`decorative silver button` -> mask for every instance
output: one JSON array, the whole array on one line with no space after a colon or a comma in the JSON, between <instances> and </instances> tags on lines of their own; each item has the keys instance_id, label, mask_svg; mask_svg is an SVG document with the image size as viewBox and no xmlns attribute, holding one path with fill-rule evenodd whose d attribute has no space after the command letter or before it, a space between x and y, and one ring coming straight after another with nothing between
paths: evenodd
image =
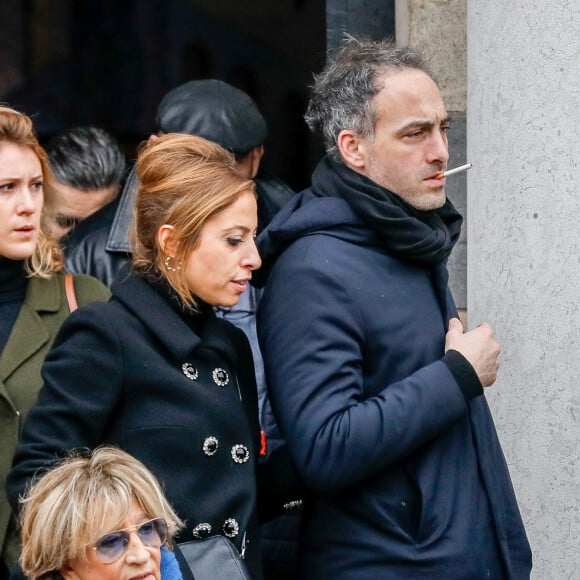
<instances>
[{"instance_id":1,"label":"decorative silver button","mask_svg":"<svg viewBox=\"0 0 580 580\"><path fill-rule=\"evenodd\" d=\"M229 376L226 370L222 368L215 368L212 373L212 377L215 384L221 387L225 386L230 382Z\"/></svg>"},{"instance_id":2,"label":"decorative silver button","mask_svg":"<svg viewBox=\"0 0 580 580\"><path fill-rule=\"evenodd\" d=\"M228 518L224 523L222 529L225 536L229 538L234 538L238 535L239 531L239 525L237 521L233 518Z\"/></svg>"},{"instance_id":3,"label":"decorative silver button","mask_svg":"<svg viewBox=\"0 0 580 580\"><path fill-rule=\"evenodd\" d=\"M231 452L232 459L237 463L241 464L247 462L249 458L250 454L248 448L241 444L237 444L232 447Z\"/></svg>"},{"instance_id":4,"label":"decorative silver button","mask_svg":"<svg viewBox=\"0 0 580 580\"><path fill-rule=\"evenodd\" d=\"M182 367L182 371L183 373L188 379L193 380L197 380L199 375L199 373L197 369L190 363L185 362L187 363L183 363Z\"/></svg>"},{"instance_id":5,"label":"decorative silver button","mask_svg":"<svg viewBox=\"0 0 580 580\"><path fill-rule=\"evenodd\" d=\"M218 439L214 436L210 436L205 439L203 445L203 449L204 453L208 456L212 456L217 452L219 445Z\"/></svg>"},{"instance_id":6,"label":"decorative silver button","mask_svg":"<svg viewBox=\"0 0 580 580\"><path fill-rule=\"evenodd\" d=\"M207 537L211 534L212 528L211 524L207 523L200 523L193 528L192 533L193 537L200 539Z\"/></svg>"},{"instance_id":7,"label":"decorative silver button","mask_svg":"<svg viewBox=\"0 0 580 580\"><path fill-rule=\"evenodd\" d=\"M293 500L283 504L283 508L286 510L291 510L296 509L302 506L303 504L303 500L299 499L300 500Z\"/></svg>"}]
</instances>

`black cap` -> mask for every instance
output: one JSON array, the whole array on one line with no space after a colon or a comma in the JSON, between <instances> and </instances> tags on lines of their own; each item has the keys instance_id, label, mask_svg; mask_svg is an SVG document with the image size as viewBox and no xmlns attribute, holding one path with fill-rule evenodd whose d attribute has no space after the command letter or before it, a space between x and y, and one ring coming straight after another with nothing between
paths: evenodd
<instances>
[{"instance_id":1,"label":"black cap","mask_svg":"<svg viewBox=\"0 0 580 580\"><path fill-rule=\"evenodd\" d=\"M266 122L253 101L246 93L220 80L209 79L191 81L177 87L165 95L158 106L156 120L158 129L165 133L186 133L206 138L235 153L245 153L255 146L263 144L267 136Z\"/></svg>"}]
</instances>

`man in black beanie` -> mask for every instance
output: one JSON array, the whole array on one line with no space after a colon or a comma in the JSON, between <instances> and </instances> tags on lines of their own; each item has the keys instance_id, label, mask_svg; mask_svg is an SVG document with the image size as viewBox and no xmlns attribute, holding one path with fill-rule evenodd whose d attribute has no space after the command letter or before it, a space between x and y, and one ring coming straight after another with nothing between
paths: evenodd
<instances>
[{"instance_id":1,"label":"man in black beanie","mask_svg":"<svg viewBox=\"0 0 580 580\"><path fill-rule=\"evenodd\" d=\"M266 122L253 100L244 92L220 80L210 79L191 81L177 87L165 95L158 106L156 122L159 131L163 133L178 132L199 136L217 143L234 154L240 175L248 179L255 179L258 195L258 226L259 232L266 225L293 193L285 184L259 169L264 150L264 143L268 134Z\"/></svg>"}]
</instances>

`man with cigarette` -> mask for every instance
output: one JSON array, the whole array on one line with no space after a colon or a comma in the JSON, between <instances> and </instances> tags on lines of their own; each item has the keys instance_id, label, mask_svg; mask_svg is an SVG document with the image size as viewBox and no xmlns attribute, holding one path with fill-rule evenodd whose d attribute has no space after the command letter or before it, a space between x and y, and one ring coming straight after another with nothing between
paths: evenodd
<instances>
[{"instance_id":1,"label":"man with cigarette","mask_svg":"<svg viewBox=\"0 0 580 580\"><path fill-rule=\"evenodd\" d=\"M316 79L306 118L310 126L322 129L328 151L313 174L312 185L284 207L257 241L264 261L260 283L267 282L258 313L258 329L273 407L298 469L313 494L305 508L298 578L306 580L447 579L529 579L532 556L507 468L483 391L495 383L500 349L488 323L465 333L448 288L447 260L459 235L462 219L445 196L449 118L440 93L422 56L415 50L349 37Z\"/></svg>"}]
</instances>

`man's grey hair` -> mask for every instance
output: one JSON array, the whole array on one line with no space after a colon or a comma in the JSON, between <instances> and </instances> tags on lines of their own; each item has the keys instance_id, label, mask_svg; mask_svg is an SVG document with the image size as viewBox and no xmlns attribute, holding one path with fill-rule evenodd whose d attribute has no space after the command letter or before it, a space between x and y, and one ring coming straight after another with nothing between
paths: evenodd
<instances>
[{"instance_id":1,"label":"man's grey hair","mask_svg":"<svg viewBox=\"0 0 580 580\"><path fill-rule=\"evenodd\" d=\"M92 127L76 127L60 134L51 139L46 147L52 171L59 182L84 191L91 191L103 189L122 182L126 169L126 162L125 157L116 139L106 131L100 128Z\"/></svg>"},{"instance_id":2,"label":"man's grey hair","mask_svg":"<svg viewBox=\"0 0 580 580\"><path fill-rule=\"evenodd\" d=\"M340 132L346 128L354 131L369 141L373 141L376 118L371 99L385 86L378 79L386 73L410 69L418 69L433 78L427 61L419 51L406 47L396 47L390 40L378 41L359 39L345 34L345 42L337 51L331 54L323 71L315 77L311 98L304 118L311 130L321 129L327 153L334 161L343 162L337 147L337 139Z\"/></svg>"}]
</instances>

